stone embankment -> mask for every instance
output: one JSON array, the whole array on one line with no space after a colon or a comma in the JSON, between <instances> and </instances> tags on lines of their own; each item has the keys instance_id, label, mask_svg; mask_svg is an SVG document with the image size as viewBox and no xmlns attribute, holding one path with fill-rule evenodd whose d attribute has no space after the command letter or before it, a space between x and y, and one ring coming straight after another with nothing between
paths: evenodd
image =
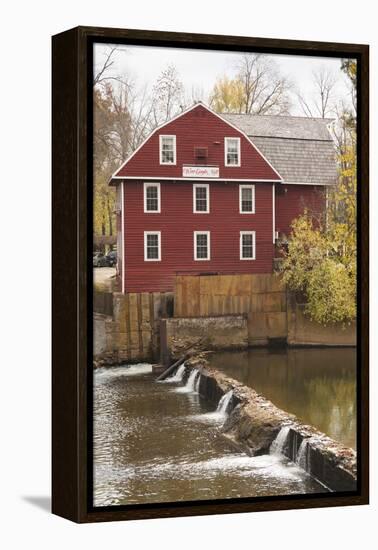
<instances>
[{"instance_id":1,"label":"stone embankment","mask_svg":"<svg viewBox=\"0 0 378 550\"><path fill-rule=\"evenodd\" d=\"M300 459L300 466L320 482L333 491L356 491L357 469L355 451L335 441L313 427L302 423L297 417L282 410L257 392L234 379L215 369L211 368L206 360L206 354L199 354L187 360L185 364L188 372L194 368L198 369L201 374L198 392L216 405L224 394L232 390L233 394L231 407L232 411L229 415L222 429L222 434L233 445L252 455L268 453L272 443L284 427L286 432L281 451L291 460L296 462Z\"/></svg>"}]
</instances>

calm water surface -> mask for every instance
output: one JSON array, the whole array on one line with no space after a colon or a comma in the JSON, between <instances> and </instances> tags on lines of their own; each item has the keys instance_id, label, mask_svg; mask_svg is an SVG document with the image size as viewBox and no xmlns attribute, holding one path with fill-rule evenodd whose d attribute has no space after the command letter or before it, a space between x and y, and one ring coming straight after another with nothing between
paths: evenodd
<instances>
[{"instance_id":1,"label":"calm water surface","mask_svg":"<svg viewBox=\"0 0 378 550\"><path fill-rule=\"evenodd\" d=\"M212 365L261 393L279 407L298 416L301 420L316 427L334 439L352 448L356 448L356 350L352 348L340 348L334 349L326 348L283 349L281 350L253 349L243 352L224 352L211 355L209 359Z\"/></svg>"},{"instance_id":2,"label":"calm water surface","mask_svg":"<svg viewBox=\"0 0 378 550\"><path fill-rule=\"evenodd\" d=\"M98 506L102 505L180 501L321 492L325 490L302 470L282 457L273 455L252 457L236 452L219 436L219 429L224 420L211 406L196 393L186 391L180 383L155 383L150 365L137 365L95 370L94 419L94 503Z\"/></svg>"}]
</instances>

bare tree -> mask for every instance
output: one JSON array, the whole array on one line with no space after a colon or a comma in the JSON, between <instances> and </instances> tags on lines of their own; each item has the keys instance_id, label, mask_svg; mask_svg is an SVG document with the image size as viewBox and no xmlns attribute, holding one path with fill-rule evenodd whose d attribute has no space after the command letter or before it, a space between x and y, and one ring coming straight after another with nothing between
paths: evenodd
<instances>
[{"instance_id":1,"label":"bare tree","mask_svg":"<svg viewBox=\"0 0 378 550\"><path fill-rule=\"evenodd\" d=\"M153 108L154 123L157 126L167 121L184 109L184 89L177 70L174 65L169 65L161 74L158 78L156 83L153 88L154 103Z\"/></svg>"},{"instance_id":2,"label":"bare tree","mask_svg":"<svg viewBox=\"0 0 378 550\"><path fill-rule=\"evenodd\" d=\"M320 67L317 71L313 71L313 79L314 91L309 98L302 91L297 91L297 97L302 110L305 116L313 118L317 117L326 118L332 114L335 108L334 91L337 81L335 74L324 67Z\"/></svg>"},{"instance_id":3,"label":"bare tree","mask_svg":"<svg viewBox=\"0 0 378 550\"><path fill-rule=\"evenodd\" d=\"M343 102L339 102L334 108L333 113L335 118L330 127L330 130L336 146L336 149L339 155L344 155L346 150L350 146L356 147L356 121L351 117L349 108Z\"/></svg>"},{"instance_id":4,"label":"bare tree","mask_svg":"<svg viewBox=\"0 0 378 550\"><path fill-rule=\"evenodd\" d=\"M112 89L111 98L112 119L111 138L111 142L112 164L117 164L123 161L128 155L130 151L130 135L132 132L132 125L129 101L129 97L131 93L129 86L121 85L116 90Z\"/></svg>"},{"instance_id":5,"label":"bare tree","mask_svg":"<svg viewBox=\"0 0 378 550\"><path fill-rule=\"evenodd\" d=\"M235 79L224 76L218 79L210 95L210 104L216 111L245 114L277 114L289 114L291 103L289 92L292 84L280 73L276 64L271 57L261 54L244 54L237 59L236 64L237 75Z\"/></svg>"},{"instance_id":6,"label":"bare tree","mask_svg":"<svg viewBox=\"0 0 378 550\"><path fill-rule=\"evenodd\" d=\"M262 54L246 54L240 57L238 64L238 78L241 82L243 91L242 100L242 111L246 114L287 114L290 108L290 101L288 93L291 86L288 80L280 74L276 65L272 58Z\"/></svg>"},{"instance_id":7,"label":"bare tree","mask_svg":"<svg viewBox=\"0 0 378 550\"><path fill-rule=\"evenodd\" d=\"M187 105L192 105L201 101L206 103L207 99L206 94L202 85L192 85L190 92L186 94L186 98L187 98L185 102Z\"/></svg>"},{"instance_id":8,"label":"bare tree","mask_svg":"<svg viewBox=\"0 0 378 550\"><path fill-rule=\"evenodd\" d=\"M93 78L93 86L103 86L112 81L120 83L124 85L130 85L128 81L123 77L121 75L110 72L110 69L115 67L116 57L117 52L126 52L126 49L122 48L118 46L109 47L105 54L105 58L101 64L95 68L95 72Z\"/></svg>"},{"instance_id":9,"label":"bare tree","mask_svg":"<svg viewBox=\"0 0 378 550\"><path fill-rule=\"evenodd\" d=\"M95 168L104 172L109 176L142 142L156 125L154 119L153 112L154 102L146 87L138 89L134 86L120 84L115 87L108 83L102 91L95 90L94 129L95 159Z\"/></svg>"},{"instance_id":10,"label":"bare tree","mask_svg":"<svg viewBox=\"0 0 378 550\"><path fill-rule=\"evenodd\" d=\"M349 80L350 86L350 92L352 105L353 109L352 114L356 119L357 105L357 60L348 58L346 59L342 59L341 64L341 70L345 73Z\"/></svg>"},{"instance_id":11,"label":"bare tree","mask_svg":"<svg viewBox=\"0 0 378 550\"><path fill-rule=\"evenodd\" d=\"M148 91L147 85L141 89L137 89L133 87L124 86L119 88L118 92L114 94L113 98L114 120L114 135L119 161L122 161L141 144L154 127L154 119L153 115L154 103Z\"/></svg>"},{"instance_id":12,"label":"bare tree","mask_svg":"<svg viewBox=\"0 0 378 550\"><path fill-rule=\"evenodd\" d=\"M133 151L143 142L152 130L156 127L153 116L154 102L149 92L147 85L145 85L133 98L130 105L131 119L132 128L130 144L130 149Z\"/></svg>"}]
</instances>

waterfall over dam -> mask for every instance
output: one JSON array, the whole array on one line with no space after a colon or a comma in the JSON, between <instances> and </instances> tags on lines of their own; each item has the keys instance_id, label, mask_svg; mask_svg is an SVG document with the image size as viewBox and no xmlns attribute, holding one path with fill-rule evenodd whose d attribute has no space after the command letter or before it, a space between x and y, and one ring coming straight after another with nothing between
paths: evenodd
<instances>
[{"instance_id":1,"label":"waterfall over dam","mask_svg":"<svg viewBox=\"0 0 378 550\"><path fill-rule=\"evenodd\" d=\"M224 392L218 391L202 370L188 366L175 372L168 383L156 383L151 368L125 365L121 368L109 368L107 376L100 370L95 372L94 476L94 505L126 504L160 502L189 501L204 499L251 497L257 496L325 492L322 487L285 458L266 454L262 456L249 456L244 452L235 449L220 434L225 420L230 415L237 401L231 390ZM211 399L207 399L207 390L212 395ZM183 387L186 392L176 392Z\"/></svg>"},{"instance_id":2,"label":"waterfall over dam","mask_svg":"<svg viewBox=\"0 0 378 550\"><path fill-rule=\"evenodd\" d=\"M94 430L95 480L94 484L96 505L154 502L312 493L322 493L353 488L353 450L349 448L342 463L336 454L340 446L308 425L304 426L251 389L215 370L206 368L206 363L189 359L161 383L155 383L151 365L128 365L95 371L95 421Z\"/></svg>"}]
</instances>

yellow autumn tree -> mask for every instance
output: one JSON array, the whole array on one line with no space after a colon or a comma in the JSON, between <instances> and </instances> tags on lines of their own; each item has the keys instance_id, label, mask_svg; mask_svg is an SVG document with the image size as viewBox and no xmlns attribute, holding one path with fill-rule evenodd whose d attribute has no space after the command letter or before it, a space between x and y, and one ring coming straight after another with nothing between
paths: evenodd
<instances>
[{"instance_id":1,"label":"yellow autumn tree","mask_svg":"<svg viewBox=\"0 0 378 550\"><path fill-rule=\"evenodd\" d=\"M312 320L325 325L338 322L347 323L354 320L356 316L356 302L357 236L357 205L356 153L354 145L350 143L339 157L339 176L337 184L328 194L328 206L325 218L319 224L319 218L313 219L311 212L307 212L293 222L287 253L285 253L282 268L284 280L290 289L304 293L306 300L305 312Z\"/></svg>"},{"instance_id":2,"label":"yellow autumn tree","mask_svg":"<svg viewBox=\"0 0 378 550\"><path fill-rule=\"evenodd\" d=\"M283 262L283 277L290 289L302 292L306 298L305 312L314 320L325 325L337 322L347 323L356 319L357 269L357 178L356 145L356 122L355 107L357 66L355 60L342 60L341 69L350 79L352 104L350 108L344 108L339 115L338 125L339 130L335 137L338 167L338 178L336 186L328 190L326 215L323 220L313 219L309 211L292 223L292 234Z\"/></svg>"},{"instance_id":3,"label":"yellow autumn tree","mask_svg":"<svg viewBox=\"0 0 378 550\"><path fill-rule=\"evenodd\" d=\"M214 85L210 99L210 105L216 112L231 113L243 113L244 101L243 86L241 81L237 79L231 79L225 76L218 79Z\"/></svg>"}]
</instances>

